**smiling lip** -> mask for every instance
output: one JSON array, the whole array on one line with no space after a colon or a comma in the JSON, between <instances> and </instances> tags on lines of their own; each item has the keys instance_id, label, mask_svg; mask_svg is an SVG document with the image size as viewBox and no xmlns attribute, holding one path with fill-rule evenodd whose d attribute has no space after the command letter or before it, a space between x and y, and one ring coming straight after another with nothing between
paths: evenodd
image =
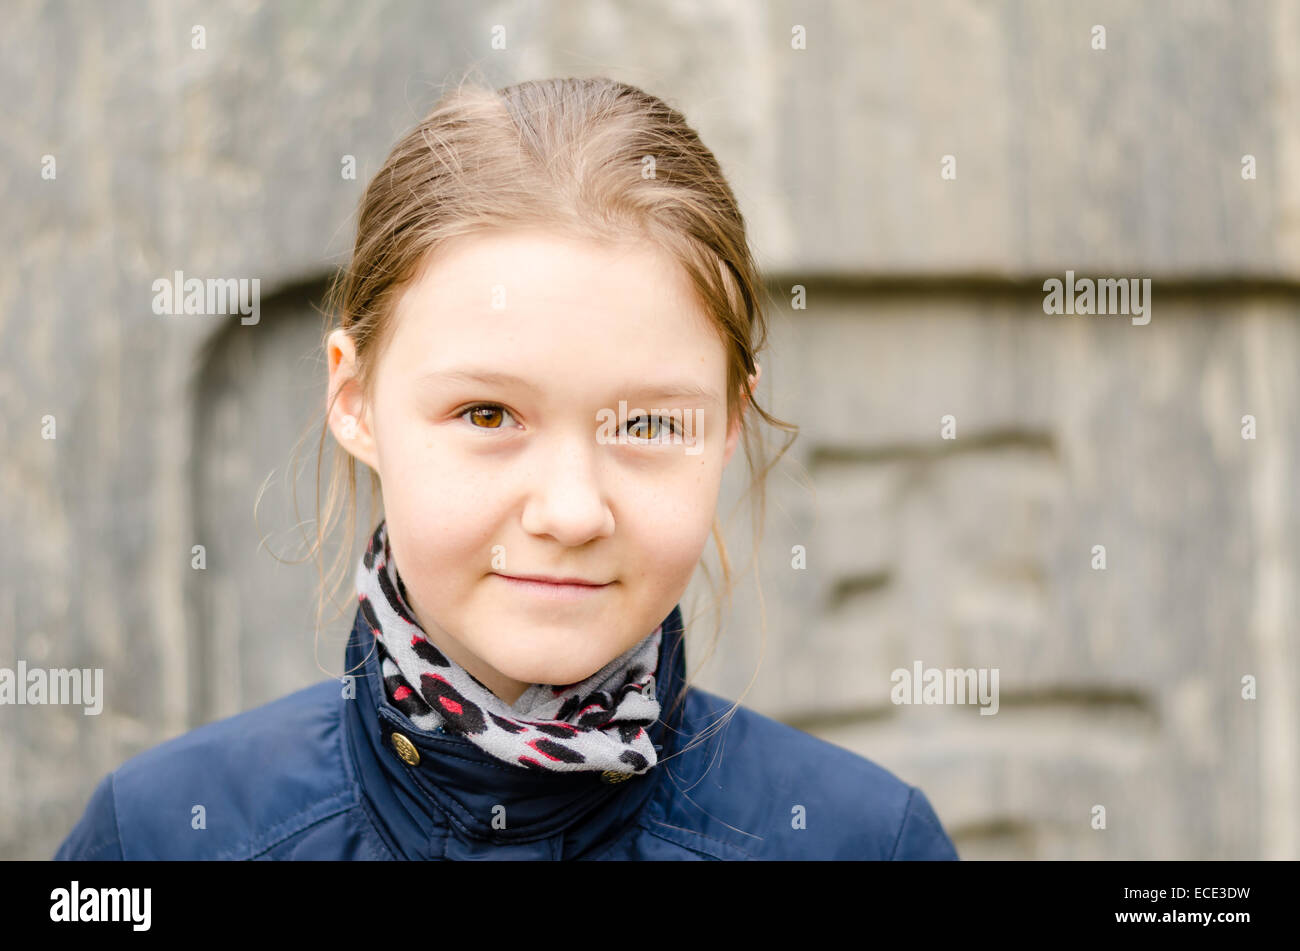
<instances>
[{"instance_id":1,"label":"smiling lip","mask_svg":"<svg viewBox=\"0 0 1300 951\"><path fill-rule=\"evenodd\" d=\"M573 577L559 577L523 575L513 576L499 573L502 577L513 580L529 581L560 586L575 586L602 587L608 584L589 581L585 579Z\"/></svg>"},{"instance_id":2,"label":"smiling lip","mask_svg":"<svg viewBox=\"0 0 1300 951\"><path fill-rule=\"evenodd\" d=\"M562 601L575 601L590 597L614 583L595 583L580 579L557 579L535 576L513 576L496 573L496 575L506 581L513 587L524 593L529 593L544 599Z\"/></svg>"}]
</instances>

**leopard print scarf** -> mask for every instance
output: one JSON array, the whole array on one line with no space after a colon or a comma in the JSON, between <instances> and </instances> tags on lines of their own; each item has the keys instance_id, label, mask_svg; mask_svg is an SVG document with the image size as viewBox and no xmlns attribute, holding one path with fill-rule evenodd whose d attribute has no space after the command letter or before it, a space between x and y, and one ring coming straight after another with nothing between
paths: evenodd
<instances>
[{"instance_id":1,"label":"leopard print scarf","mask_svg":"<svg viewBox=\"0 0 1300 951\"><path fill-rule=\"evenodd\" d=\"M660 707L654 691L663 625L582 682L560 686L533 684L511 707L431 642L410 609L406 589L392 557L384 520L379 523L357 568L356 583L360 610L375 637L387 699L420 729L464 736L493 757L523 768L546 771L609 771L631 775L643 774L656 764L656 751L646 728L658 719Z\"/></svg>"}]
</instances>

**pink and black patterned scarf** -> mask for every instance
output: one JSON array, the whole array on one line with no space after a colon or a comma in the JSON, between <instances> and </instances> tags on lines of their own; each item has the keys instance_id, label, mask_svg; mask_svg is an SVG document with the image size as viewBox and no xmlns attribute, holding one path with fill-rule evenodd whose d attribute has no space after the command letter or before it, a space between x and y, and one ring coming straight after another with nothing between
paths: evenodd
<instances>
[{"instance_id":1,"label":"pink and black patterned scarf","mask_svg":"<svg viewBox=\"0 0 1300 951\"><path fill-rule=\"evenodd\" d=\"M646 728L655 722L661 710L654 691L663 625L580 683L559 686L533 684L510 706L432 643L409 607L406 590L390 552L385 520L378 524L355 575L360 608L375 637L386 697L420 729L464 736L492 756L523 768L546 771L609 771L637 776L656 766L656 752Z\"/></svg>"}]
</instances>

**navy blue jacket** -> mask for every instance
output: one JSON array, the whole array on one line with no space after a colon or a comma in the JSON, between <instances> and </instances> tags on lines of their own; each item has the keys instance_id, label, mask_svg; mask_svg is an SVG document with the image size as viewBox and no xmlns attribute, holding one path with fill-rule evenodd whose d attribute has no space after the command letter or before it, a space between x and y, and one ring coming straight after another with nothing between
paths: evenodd
<instances>
[{"instance_id":1,"label":"navy blue jacket","mask_svg":"<svg viewBox=\"0 0 1300 951\"><path fill-rule=\"evenodd\" d=\"M660 762L645 774L619 781L599 772L541 773L500 762L462 737L419 729L385 697L372 636L359 610L347 650L347 668L359 674L352 683L330 679L239 715L202 726L132 758L100 781L83 816L57 851L55 859L385 859L554 860L957 859L956 851L924 794L865 758L740 706L720 730L707 730L732 704L693 686L682 705L669 709L685 677L681 608L675 607L664 623L657 692L662 714L650 731Z\"/></svg>"}]
</instances>

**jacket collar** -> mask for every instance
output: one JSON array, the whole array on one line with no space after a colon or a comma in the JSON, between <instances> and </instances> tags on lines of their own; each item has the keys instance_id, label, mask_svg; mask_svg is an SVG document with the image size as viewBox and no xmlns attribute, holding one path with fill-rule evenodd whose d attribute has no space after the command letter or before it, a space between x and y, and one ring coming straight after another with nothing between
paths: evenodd
<instances>
[{"instance_id":1,"label":"jacket collar","mask_svg":"<svg viewBox=\"0 0 1300 951\"><path fill-rule=\"evenodd\" d=\"M355 698L343 700L347 750L376 825L395 854L406 859L499 857L550 859L570 858L609 838L637 814L664 778L658 765L645 774L611 783L601 772L536 772L499 761L464 737L420 729L386 698L373 635L358 609L346 651L346 672L355 678ZM662 715L648 730L659 760L675 753L683 703L669 711L685 681L684 637L680 606L675 606L664 622L655 687Z\"/></svg>"}]
</instances>

